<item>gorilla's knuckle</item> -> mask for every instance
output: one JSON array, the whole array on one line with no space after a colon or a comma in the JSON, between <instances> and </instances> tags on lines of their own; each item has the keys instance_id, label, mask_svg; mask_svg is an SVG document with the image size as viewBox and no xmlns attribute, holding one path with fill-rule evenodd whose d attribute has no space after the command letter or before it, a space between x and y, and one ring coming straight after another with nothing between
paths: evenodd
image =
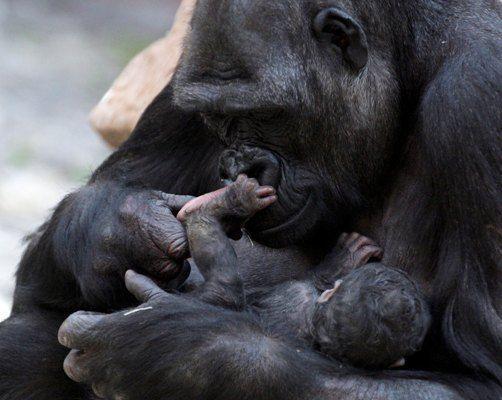
<instances>
[{"instance_id":1,"label":"gorilla's knuckle","mask_svg":"<svg viewBox=\"0 0 502 400\"><path fill-rule=\"evenodd\" d=\"M148 296L150 302L155 303L162 302L165 298L165 294L159 291L155 291L151 290Z\"/></svg>"},{"instance_id":2,"label":"gorilla's knuckle","mask_svg":"<svg viewBox=\"0 0 502 400\"><path fill-rule=\"evenodd\" d=\"M64 360L63 365L63 369L67 376L76 382L80 382L85 380L86 376L82 367L81 362L78 361L76 357L76 351L71 351Z\"/></svg>"}]
</instances>

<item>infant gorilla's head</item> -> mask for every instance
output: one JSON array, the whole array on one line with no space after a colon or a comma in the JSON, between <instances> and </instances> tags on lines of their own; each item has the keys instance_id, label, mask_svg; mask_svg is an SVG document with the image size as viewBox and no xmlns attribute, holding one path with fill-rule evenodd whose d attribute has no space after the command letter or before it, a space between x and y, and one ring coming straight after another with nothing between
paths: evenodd
<instances>
[{"instance_id":1,"label":"infant gorilla's head","mask_svg":"<svg viewBox=\"0 0 502 400\"><path fill-rule=\"evenodd\" d=\"M338 281L334 289L323 293L316 304L312 320L313 336L323 353L354 366L373 369L390 367L418 350L421 346L430 324L430 316L426 302L416 285L402 272L388 268L380 264L369 264L355 270Z\"/></svg>"}]
</instances>

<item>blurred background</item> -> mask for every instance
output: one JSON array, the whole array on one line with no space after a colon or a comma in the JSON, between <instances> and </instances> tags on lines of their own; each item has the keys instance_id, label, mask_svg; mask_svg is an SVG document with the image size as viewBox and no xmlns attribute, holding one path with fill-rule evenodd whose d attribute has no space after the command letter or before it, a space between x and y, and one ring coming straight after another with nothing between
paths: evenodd
<instances>
[{"instance_id":1,"label":"blurred background","mask_svg":"<svg viewBox=\"0 0 502 400\"><path fill-rule=\"evenodd\" d=\"M35 229L50 215L50 211L65 194L83 184L93 170L111 151L88 126L88 114L130 59L153 41L163 36L170 27L179 0L0 0L0 321L9 315L15 271L23 249L23 237Z\"/></svg>"}]
</instances>

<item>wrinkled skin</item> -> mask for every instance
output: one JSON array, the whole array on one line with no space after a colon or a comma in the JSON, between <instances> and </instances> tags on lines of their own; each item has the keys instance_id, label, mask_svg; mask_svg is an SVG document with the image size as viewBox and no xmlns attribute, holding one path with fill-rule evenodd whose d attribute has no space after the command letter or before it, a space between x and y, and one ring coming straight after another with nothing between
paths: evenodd
<instances>
[{"instance_id":1,"label":"wrinkled skin","mask_svg":"<svg viewBox=\"0 0 502 400\"><path fill-rule=\"evenodd\" d=\"M356 231L375 239L384 249L383 263L405 269L428 295L433 311L433 326L424 350L401 371L384 372L368 377L319 358L317 353L273 340L249 318L201 305L168 304L150 311L147 324L138 312L121 324L121 312L102 317L100 324L81 324L85 336L101 345L88 350L92 375L85 379L131 399L192 398L224 399L244 398L301 399L440 399L454 397L495 400L502 398L500 231L502 211L499 179L502 162L499 135L501 122L500 3L489 0L431 1L330 1L199 0L183 60L172 84L149 107L130 140L97 170L88 185L67 197L33 238L19 266L12 317L0 325L0 399L27 400L25 387L36 388L36 400L89 397L86 385L73 385L55 368L42 368L32 360L48 360L52 366L63 364L64 352L55 339L58 326L68 315L80 309L103 312L116 311L135 302L122 283L127 268L165 277L179 276L179 248L179 241L160 249L153 245L179 231L169 206L158 212L125 213L136 223L123 224L124 201L151 191L195 196L220 188L219 172L227 179L240 172L251 172L263 185L269 181L277 190L278 202L249 222L253 247L245 237L234 245L244 265L243 281L254 287L288 281L317 263L341 231ZM109 367L125 386L101 380ZM158 235L139 234L137 226L157 231ZM111 233L117 245L103 247ZM278 251L259 245L256 240L273 247L289 246Z\"/></svg>"}]
</instances>

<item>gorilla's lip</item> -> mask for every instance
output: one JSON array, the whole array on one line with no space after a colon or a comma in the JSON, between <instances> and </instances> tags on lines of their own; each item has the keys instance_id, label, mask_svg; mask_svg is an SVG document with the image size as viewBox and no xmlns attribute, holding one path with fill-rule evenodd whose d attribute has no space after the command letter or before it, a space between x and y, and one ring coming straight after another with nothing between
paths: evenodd
<instances>
[{"instance_id":1,"label":"gorilla's lip","mask_svg":"<svg viewBox=\"0 0 502 400\"><path fill-rule=\"evenodd\" d=\"M308 214L309 210L312 209L314 195L310 193L305 203L305 205L292 215L285 221L275 226L257 232L260 238L267 240L268 239L273 239L273 236L278 236L284 231L294 229L294 225L304 218L306 218L306 214Z\"/></svg>"}]
</instances>

